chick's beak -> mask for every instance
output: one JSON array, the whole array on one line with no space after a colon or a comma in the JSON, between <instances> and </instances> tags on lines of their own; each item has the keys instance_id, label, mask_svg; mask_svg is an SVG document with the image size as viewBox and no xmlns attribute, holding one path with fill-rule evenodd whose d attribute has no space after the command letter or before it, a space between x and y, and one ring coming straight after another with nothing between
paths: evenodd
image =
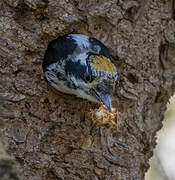
<instances>
[{"instance_id":1,"label":"chick's beak","mask_svg":"<svg viewBox=\"0 0 175 180\"><path fill-rule=\"evenodd\" d=\"M91 89L91 94L92 92L93 96L97 97L95 98L99 100L98 101L102 102L107 108L111 113L112 109L111 102L111 98L110 94L102 93L98 93L95 89Z\"/></svg>"}]
</instances>

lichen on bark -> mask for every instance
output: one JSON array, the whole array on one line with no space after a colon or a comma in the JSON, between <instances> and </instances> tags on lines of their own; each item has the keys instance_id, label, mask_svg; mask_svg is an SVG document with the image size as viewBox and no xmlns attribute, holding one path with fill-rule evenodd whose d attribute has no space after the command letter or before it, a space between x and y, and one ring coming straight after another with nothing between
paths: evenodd
<instances>
[{"instance_id":1,"label":"lichen on bark","mask_svg":"<svg viewBox=\"0 0 175 180\"><path fill-rule=\"evenodd\" d=\"M142 180L149 167L148 161L156 144L155 134L161 127L168 100L175 90L175 26L173 1L149 0L133 0L129 1L115 0L105 0L99 1L95 0L33 0L0 0L0 96L5 100L0 105L0 116L2 124L0 131L3 139L7 144L8 153L14 156L23 170L25 179L88 179L127 179ZM94 108L94 104L71 96L62 94L52 89L44 80L41 66L45 50L50 41L65 33L80 33L93 36L102 41L111 51L111 59L119 71L120 81L114 94L117 108L120 113L118 130L111 125L110 130L103 127L96 127L86 113L89 109Z\"/></svg>"}]
</instances>

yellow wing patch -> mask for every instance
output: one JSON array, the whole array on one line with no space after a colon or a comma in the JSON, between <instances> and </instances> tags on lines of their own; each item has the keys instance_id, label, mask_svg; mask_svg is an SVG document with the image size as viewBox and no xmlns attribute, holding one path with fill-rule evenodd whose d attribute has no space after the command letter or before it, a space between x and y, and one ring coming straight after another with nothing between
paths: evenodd
<instances>
[{"instance_id":1,"label":"yellow wing patch","mask_svg":"<svg viewBox=\"0 0 175 180\"><path fill-rule=\"evenodd\" d=\"M91 60L90 64L95 67L98 71L103 71L115 73L116 71L114 67L114 66L109 59L103 56L93 56L93 55L88 58Z\"/></svg>"}]
</instances>

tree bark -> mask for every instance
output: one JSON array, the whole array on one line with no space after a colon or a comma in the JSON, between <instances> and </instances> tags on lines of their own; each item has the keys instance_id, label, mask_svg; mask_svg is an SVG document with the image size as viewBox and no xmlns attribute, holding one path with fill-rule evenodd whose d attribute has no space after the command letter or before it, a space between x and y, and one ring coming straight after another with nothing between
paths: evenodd
<instances>
[{"instance_id":1,"label":"tree bark","mask_svg":"<svg viewBox=\"0 0 175 180\"><path fill-rule=\"evenodd\" d=\"M3 141L7 143L7 151L16 158L22 168L25 179L36 180L61 179L108 180L142 180L149 167L149 159L153 154L153 150L156 144L155 134L161 127L168 100L174 91L175 85L175 34L174 1L152 0L132 0L128 1L116 0L31 0L0 0L0 96L5 99L1 105L1 133ZM90 110L94 108L94 104L81 99L59 93L52 89L44 80L41 65L45 51L49 42L57 37L67 33L79 33L92 36L100 40L111 49L111 59L119 71L120 81L114 94L117 108L120 113L118 120L119 128L115 128L112 124L107 127L96 127L91 118L87 115Z\"/></svg>"}]
</instances>

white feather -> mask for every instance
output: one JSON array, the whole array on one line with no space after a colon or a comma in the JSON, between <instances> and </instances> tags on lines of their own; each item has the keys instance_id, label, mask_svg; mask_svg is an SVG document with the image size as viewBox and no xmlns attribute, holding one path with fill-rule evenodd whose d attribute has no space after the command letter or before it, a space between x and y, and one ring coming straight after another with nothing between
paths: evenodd
<instances>
[{"instance_id":1,"label":"white feather","mask_svg":"<svg viewBox=\"0 0 175 180\"><path fill-rule=\"evenodd\" d=\"M74 40L76 41L77 46L81 48L81 49L85 48L89 48L90 47L89 38L90 37L80 34L70 34L69 36Z\"/></svg>"},{"instance_id":2,"label":"white feather","mask_svg":"<svg viewBox=\"0 0 175 180\"><path fill-rule=\"evenodd\" d=\"M63 93L76 95L76 96L81 98L86 99L92 102L99 103L99 102L96 98L85 93L83 90L79 89L72 89L67 86L64 81L61 81L57 79L57 82L56 83L50 82L53 87L59 91Z\"/></svg>"}]
</instances>

